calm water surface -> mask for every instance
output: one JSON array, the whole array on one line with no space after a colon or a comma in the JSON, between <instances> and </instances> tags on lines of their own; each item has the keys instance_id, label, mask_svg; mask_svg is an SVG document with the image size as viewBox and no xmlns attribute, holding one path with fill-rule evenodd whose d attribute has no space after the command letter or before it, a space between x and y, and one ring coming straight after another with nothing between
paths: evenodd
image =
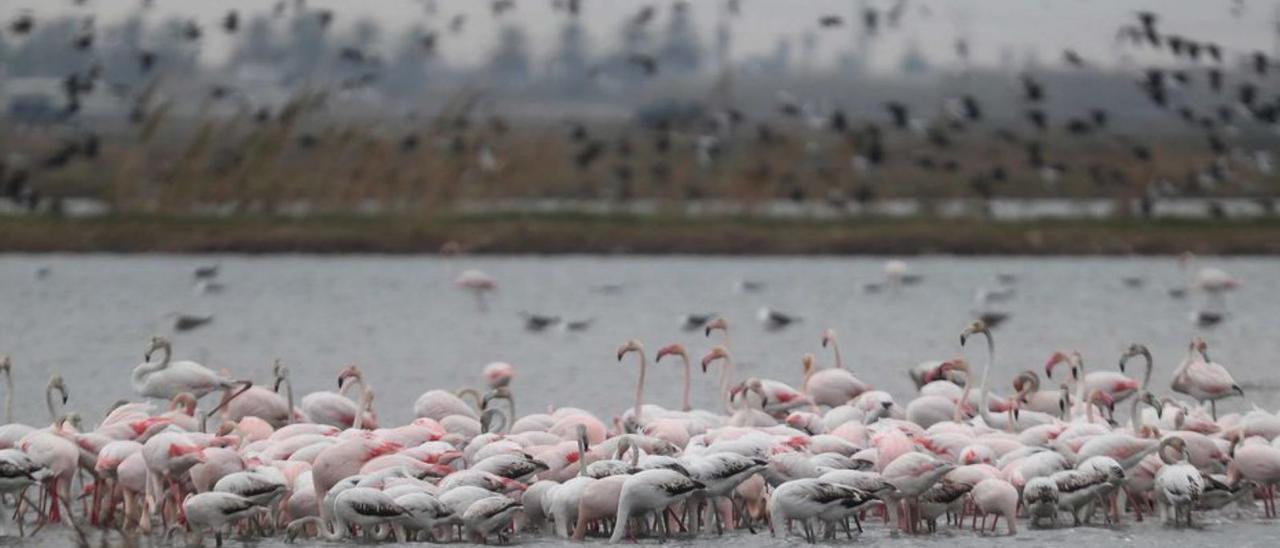
<instances>
[{"instance_id":1,"label":"calm water surface","mask_svg":"<svg viewBox=\"0 0 1280 548\"><path fill-rule=\"evenodd\" d=\"M631 403L637 369L632 358L619 365L613 352L630 337L643 341L652 352L670 342L684 342L695 362L712 344L700 334L680 331L676 318L683 313L720 313L731 322L732 346L740 371L800 385L802 352L815 352L826 366L831 358L819 345L823 327L839 331L845 360L858 376L906 401L912 389L904 369L920 361L964 355L981 364L983 351L958 347L957 333L969 321L976 289L995 286L996 273L1016 274L1015 297L1001 305L1013 318L995 331L998 357L992 380L1030 368L1039 370L1055 349L1078 349L1091 369L1111 369L1129 342L1147 343L1156 357L1155 387L1164 390L1191 337L1204 336L1215 360L1227 365L1249 398L1227 402L1221 409L1236 410L1255 404L1274 412L1280 405L1280 260L1269 258L1205 259L1243 280L1244 286L1228 297L1229 321L1207 331L1193 326L1187 316L1200 300L1169 298L1167 289L1186 282L1174 258L914 258L909 264L924 280L917 285L871 294L861 285L882 279L883 258L470 257L454 259L419 257L0 255L0 349L13 357L16 419L33 425L49 422L42 391L50 373L63 373L70 391L69 409L79 410L91 425L114 400L132 396L128 373L139 363L152 334L170 336L178 359L192 359L267 383L273 359L280 358L294 371L295 394L334 389L336 372L345 364L360 364L377 395L376 406L383 424L411 420L413 399L426 390L480 385L479 368L493 360L509 361L519 368L513 385L521 412L571 404L610 417ZM1210 516L1204 528L1180 533L1142 523L1117 529L1093 528L1033 532L1002 543L1064 546L1082 541L1134 545L1231 543L1235 545L1274 545L1280 538L1276 524L1230 515ZM678 407L682 371L677 361L650 366L647 402ZM861 544L985 546L991 541L968 532L892 540L882 528L871 528ZM485 313L451 281L464 268L480 268L500 281ZM519 314L522 310L593 322L585 332L526 332ZM192 270L198 265L220 263L225 292L207 296L193 291ZM769 333L754 318L761 305L803 317L799 324ZM214 314L213 324L179 335L171 330L175 313ZM715 378L694 371L694 406L712 408ZM698 542L760 546L785 544L756 536ZM742 278L764 283L762 291L747 294L735 289ZM55 532L34 544L58 545L68 540ZM1146 283L1137 289L1124 284L1125 277L1140 277ZM43 280L35 273L44 266L51 270Z\"/></svg>"}]
</instances>

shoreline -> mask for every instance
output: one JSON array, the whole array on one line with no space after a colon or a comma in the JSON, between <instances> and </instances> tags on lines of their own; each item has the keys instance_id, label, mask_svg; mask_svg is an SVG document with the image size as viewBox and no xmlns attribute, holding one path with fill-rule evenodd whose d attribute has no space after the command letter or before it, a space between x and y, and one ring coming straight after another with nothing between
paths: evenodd
<instances>
[{"instance_id":1,"label":"shoreline","mask_svg":"<svg viewBox=\"0 0 1280 548\"><path fill-rule=\"evenodd\" d=\"M763 219L743 217L689 217L575 214L439 214L427 216L364 216L342 215L295 218L275 216L198 217L188 216L120 215L75 219L46 217L0 216L0 253L203 253L414 254L438 253L447 241L459 242L466 253L485 254L919 255L928 254L991 255L1171 255L1186 251L1214 255L1280 255L1280 220L1264 219L1243 221L1163 220L978 221L924 218L910 219L861 218L854 220Z\"/></svg>"}]
</instances>

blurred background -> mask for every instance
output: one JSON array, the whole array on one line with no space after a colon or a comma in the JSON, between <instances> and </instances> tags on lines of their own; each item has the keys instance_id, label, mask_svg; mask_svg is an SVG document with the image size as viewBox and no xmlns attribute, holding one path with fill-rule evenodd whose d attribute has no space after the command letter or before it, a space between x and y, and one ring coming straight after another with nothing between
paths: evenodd
<instances>
[{"instance_id":1,"label":"blurred background","mask_svg":"<svg viewBox=\"0 0 1280 548\"><path fill-rule=\"evenodd\" d=\"M303 219L324 215L434 219L499 215L616 214L677 218L896 219L1096 220L1103 219L1267 219L1275 213L1280 11L1277 2L810 1L721 0L698 2L388 0L365 5L334 1L157 2L132 0L12 0L0 5L0 102L0 213L88 219L142 214L220 219L249 215ZM56 226L24 231L9 219L8 249L78 248ZM217 245L138 237L126 246L95 224L82 230L101 236L91 248L208 249ZM422 250L466 237L442 228L402 245ZM510 250L503 238L469 241L474 249ZM310 244L288 235L291 246L344 247L337 238ZM633 248L680 250L680 242L632 243ZM573 251L573 243L550 238L542 247ZM253 247L247 234L224 247ZM1237 250L1274 250L1252 240ZM1223 240L1203 241L1204 250L1221 250ZM978 248L1000 249L998 237ZM905 244L878 251L909 251Z\"/></svg>"}]
</instances>

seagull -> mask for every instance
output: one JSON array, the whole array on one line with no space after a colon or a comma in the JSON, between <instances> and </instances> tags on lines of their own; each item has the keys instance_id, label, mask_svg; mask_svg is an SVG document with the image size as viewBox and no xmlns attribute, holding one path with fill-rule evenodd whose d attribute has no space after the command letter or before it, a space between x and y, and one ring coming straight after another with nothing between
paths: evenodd
<instances>
[{"instance_id":1,"label":"seagull","mask_svg":"<svg viewBox=\"0 0 1280 548\"><path fill-rule=\"evenodd\" d=\"M681 329L685 331L695 331L700 329L707 323L717 315L714 314L683 314L679 318Z\"/></svg>"},{"instance_id":2,"label":"seagull","mask_svg":"<svg viewBox=\"0 0 1280 548\"><path fill-rule=\"evenodd\" d=\"M557 316L547 316L535 314L531 314L526 312L520 312L525 321L525 329L534 332L540 332L561 322L561 318Z\"/></svg>"},{"instance_id":3,"label":"seagull","mask_svg":"<svg viewBox=\"0 0 1280 548\"><path fill-rule=\"evenodd\" d=\"M751 293L762 291L765 286L764 282L751 280L740 279L735 283L735 288L738 292Z\"/></svg>"},{"instance_id":4,"label":"seagull","mask_svg":"<svg viewBox=\"0 0 1280 548\"><path fill-rule=\"evenodd\" d=\"M213 321L213 315L208 315L200 316L184 314L179 314L174 322L174 329L180 332L189 331L200 327Z\"/></svg>"},{"instance_id":5,"label":"seagull","mask_svg":"<svg viewBox=\"0 0 1280 548\"><path fill-rule=\"evenodd\" d=\"M216 264L212 265L199 266L194 271L194 277L198 280L202 280L211 279L217 276L219 272L220 265Z\"/></svg>"},{"instance_id":6,"label":"seagull","mask_svg":"<svg viewBox=\"0 0 1280 548\"><path fill-rule=\"evenodd\" d=\"M1127 276L1122 279L1124 284L1128 287L1133 288L1138 288L1142 287L1145 283L1145 279L1141 277L1137 276Z\"/></svg>"},{"instance_id":7,"label":"seagull","mask_svg":"<svg viewBox=\"0 0 1280 548\"><path fill-rule=\"evenodd\" d=\"M991 310L985 310L983 311L975 311L974 317L982 322L989 327L995 327L1007 320L1010 316L1010 313L1001 311Z\"/></svg>"},{"instance_id":8,"label":"seagull","mask_svg":"<svg viewBox=\"0 0 1280 548\"><path fill-rule=\"evenodd\" d=\"M761 307L757 313L757 317L764 327L770 331L782 329L793 323L800 321L801 318L785 314L772 310L767 307Z\"/></svg>"},{"instance_id":9,"label":"seagull","mask_svg":"<svg viewBox=\"0 0 1280 548\"><path fill-rule=\"evenodd\" d=\"M1190 319L1192 323L1199 327L1212 327L1224 321L1228 317L1226 312L1207 310L1196 310L1190 313Z\"/></svg>"},{"instance_id":10,"label":"seagull","mask_svg":"<svg viewBox=\"0 0 1280 548\"><path fill-rule=\"evenodd\" d=\"M209 280L201 280L196 283L195 289L198 294L221 294L225 288L225 285L221 283Z\"/></svg>"},{"instance_id":11,"label":"seagull","mask_svg":"<svg viewBox=\"0 0 1280 548\"><path fill-rule=\"evenodd\" d=\"M587 318L589 319L573 321L573 320L563 322L563 327L566 331L573 332L578 332L585 331L593 322L595 318Z\"/></svg>"}]
</instances>

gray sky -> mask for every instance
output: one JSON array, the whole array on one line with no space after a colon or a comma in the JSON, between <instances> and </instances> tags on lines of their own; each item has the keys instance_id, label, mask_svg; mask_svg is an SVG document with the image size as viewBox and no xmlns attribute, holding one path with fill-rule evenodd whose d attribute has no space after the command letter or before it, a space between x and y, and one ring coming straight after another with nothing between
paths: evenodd
<instances>
[{"instance_id":1,"label":"gray sky","mask_svg":"<svg viewBox=\"0 0 1280 548\"><path fill-rule=\"evenodd\" d=\"M952 48L957 37L968 37L973 63L997 65L1006 51L1020 59L1033 48L1043 63L1060 63L1061 49L1070 47L1095 64L1112 65L1120 59L1115 50L1114 34L1120 25L1132 21L1134 11L1150 9L1160 13L1163 32L1216 41L1232 52L1274 51L1278 0L909 0L901 27L880 32L871 66L876 69L894 68L904 48L915 45L935 64L957 60ZM816 34L818 64L828 63L852 43L863 5L887 10L896 1L782 0L741 0L743 14L732 21L735 58L741 59L769 52L780 38L789 38L796 54L805 33ZM341 35L359 15L377 19L386 32L382 46L389 48L399 32L414 24L443 31L454 14L468 13L467 27L459 36L441 32L440 54L454 64L479 64L489 55L497 31L486 0L434 0L436 15L427 15L423 0L307 0L307 7L331 9L336 13L334 30ZM229 40L216 23L231 8L245 14L270 12L274 0L157 0L149 16L155 22L174 15L197 19L207 29L204 52L206 60L215 62L227 55ZM593 49L612 50L622 22L648 3L659 7L655 30L662 31L671 1L583 0L583 17ZM101 23L115 22L136 9L141 0L87 0L86 7L74 7L71 0L5 0L0 3L0 17L7 21L24 10L40 16L73 12L94 14ZM517 0L515 10L504 15L509 20L519 19L530 36L535 55L541 57L552 51L562 15L551 9L551 0ZM693 0L691 4L705 46L714 41L714 26L721 16L724 0ZM845 15L845 28L819 30L816 19L825 14ZM1150 53L1130 51L1133 60L1151 60Z\"/></svg>"}]
</instances>

